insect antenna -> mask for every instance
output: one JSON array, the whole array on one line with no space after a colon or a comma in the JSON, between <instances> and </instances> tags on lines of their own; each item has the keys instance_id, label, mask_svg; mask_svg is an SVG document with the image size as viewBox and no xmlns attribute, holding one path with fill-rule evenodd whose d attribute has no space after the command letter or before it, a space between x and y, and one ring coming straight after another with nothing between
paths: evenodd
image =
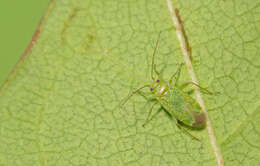
<instances>
[{"instance_id":1,"label":"insect antenna","mask_svg":"<svg viewBox=\"0 0 260 166\"><path fill-rule=\"evenodd\" d=\"M152 58L152 64L151 75L151 79L154 80L155 80L153 75L154 67L154 59L156 51L158 47L160 36L160 35L162 31L160 31L158 35L158 36L155 47Z\"/></svg>"}]
</instances>

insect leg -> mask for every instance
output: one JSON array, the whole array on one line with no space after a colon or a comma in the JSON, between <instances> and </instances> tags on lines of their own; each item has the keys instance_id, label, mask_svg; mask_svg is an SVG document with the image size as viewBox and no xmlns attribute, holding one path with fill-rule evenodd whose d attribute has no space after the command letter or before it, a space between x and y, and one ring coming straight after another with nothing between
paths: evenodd
<instances>
[{"instance_id":1,"label":"insect leg","mask_svg":"<svg viewBox=\"0 0 260 166\"><path fill-rule=\"evenodd\" d=\"M145 122L144 121L143 127L145 127L145 126L149 120L149 118L153 109L156 104L158 104L158 102L155 102L152 106L149 112Z\"/></svg>"},{"instance_id":2,"label":"insect leg","mask_svg":"<svg viewBox=\"0 0 260 166\"><path fill-rule=\"evenodd\" d=\"M187 134L193 138L194 139L200 142L200 138L199 140L198 138L194 136L180 125L177 119L176 121L176 125Z\"/></svg>"},{"instance_id":3,"label":"insect leg","mask_svg":"<svg viewBox=\"0 0 260 166\"><path fill-rule=\"evenodd\" d=\"M143 98L149 102L157 101L156 100L156 99L152 94L148 92L138 91L138 94L143 97Z\"/></svg>"},{"instance_id":4,"label":"insect leg","mask_svg":"<svg viewBox=\"0 0 260 166\"><path fill-rule=\"evenodd\" d=\"M194 93L194 89L192 89L186 92L189 96L190 95Z\"/></svg>"},{"instance_id":5,"label":"insect leg","mask_svg":"<svg viewBox=\"0 0 260 166\"><path fill-rule=\"evenodd\" d=\"M181 63L178 68L176 72L171 76L169 83L171 84L173 80L173 79L175 76L176 74L177 76L175 79L175 83L173 84L177 85L180 75L183 64L184 63Z\"/></svg>"},{"instance_id":6,"label":"insect leg","mask_svg":"<svg viewBox=\"0 0 260 166\"><path fill-rule=\"evenodd\" d=\"M184 83L178 88L183 89L186 87L190 84L192 84L196 86L200 89L204 91L201 92L211 95L216 94L216 91L215 93L210 91L205 88L204 88L193 82L186 82Z\"/></svg>"},{"instance_id":7,"label":"insect leg","mask_svg":"<svg viewBox=\"0 0 260 166\"><path fill-rule=\"evenodd\" d=\"M125 100L121 105L122 106L135 94L144 88L150 87L150 85L145 85L133 91L132 92Z\"/></svg>"}]
</instances>

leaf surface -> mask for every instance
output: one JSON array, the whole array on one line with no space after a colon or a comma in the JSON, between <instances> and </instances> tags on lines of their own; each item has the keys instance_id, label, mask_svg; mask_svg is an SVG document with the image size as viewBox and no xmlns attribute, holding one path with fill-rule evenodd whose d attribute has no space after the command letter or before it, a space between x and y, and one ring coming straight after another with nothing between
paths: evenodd
<instances>
[{"instance_id":1,"label":"leaf surface","mask_svg":"<svg viewBox=\"0 0 260 166\"><path fill-rule=\"evenodd\" d=\"M210 144L210 140L206 130L189 130L192 134L201 139L202 145L181 131L165 112L156 107L152 119L145 128L142 127L152 103L148 102L141 96L132 97L123 108L119 107L121 101L133 90L150 82L151 59L158 33L162 31L158 51L156 55L156 68L163 71L165 79L175 72L179 64L184 61L167 6L166 1L127 0L87 1L80 0L71 1L53 0L39 28L39 33L32 46L21 59L6 84L1 87L0 96L0 165L126 165L199 165L217 165L216 159ZM230 1L182 1L176 1L173 6L179 9L192 50L194 68L201 86L220 93L220 95L203 96L213 128L225 165L258 165L260 161L260 123L260 93L259 18L259 2L251 0L245 2L240 0ZM181 81L191 80L186 69L181 72Z\"/></svg>"}]
</instances>

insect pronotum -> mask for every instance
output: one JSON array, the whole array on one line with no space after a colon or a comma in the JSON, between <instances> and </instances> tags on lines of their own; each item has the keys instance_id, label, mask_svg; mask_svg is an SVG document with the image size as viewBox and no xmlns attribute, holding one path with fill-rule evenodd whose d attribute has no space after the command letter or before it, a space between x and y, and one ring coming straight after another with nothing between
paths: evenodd
<instances>
[{"instance_id":1,"label":"insect pronotum","mask_svg":"<svg viewBox=\"0 0 260 166\"><path fill-rule=\"evenodd\" d=\"M189 93L192 92L185 92L184 89L188 85L192 84L198 87L203 90L209 94L213 94L212 93L196 84L192 82L186 82L179 85L179 81L181 70L183 64L181 64L175 73L170 77L169 81L164 80L159 77L159 73L155 67L154 60L160 37L161 31L158 36L152 57L151 76L150 74L151 83L143 86L133 91L125 100L122 105L124 105L132 96L138 92L140 92L145 88L149 88L155 102L152 106L144 123L143 126L149 121L149 118L153 109L156 104L160 104L176 121L177 126L182 129L188 134L195 139L200 140L192 135L179 124L179 122L190 127L195 128L202 128L206 126L206 117L200 106L195 99L192 98ZM155 72L156 76L153 76Z\"/></svg>"}]
</instances>

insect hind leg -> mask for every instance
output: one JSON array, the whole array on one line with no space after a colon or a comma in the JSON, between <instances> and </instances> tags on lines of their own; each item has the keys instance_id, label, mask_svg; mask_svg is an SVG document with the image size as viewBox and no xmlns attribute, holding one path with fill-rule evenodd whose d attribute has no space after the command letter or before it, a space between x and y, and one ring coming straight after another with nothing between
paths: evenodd
<instances>
[{"instance_id":1,"label":"insect hind leg","mask_svg":"<svg viewBox=\"0 0 260 166\"><path fill-rule=\"evenodd\" d=\"M195 140L201 142L200 139L199 139L193 135L184 128L183 129L183 125L182 127L178 120L176 120L176 124L178 127L179 128L184 131L184 132L190 136Z\"/></svg>"}]
</instances>

